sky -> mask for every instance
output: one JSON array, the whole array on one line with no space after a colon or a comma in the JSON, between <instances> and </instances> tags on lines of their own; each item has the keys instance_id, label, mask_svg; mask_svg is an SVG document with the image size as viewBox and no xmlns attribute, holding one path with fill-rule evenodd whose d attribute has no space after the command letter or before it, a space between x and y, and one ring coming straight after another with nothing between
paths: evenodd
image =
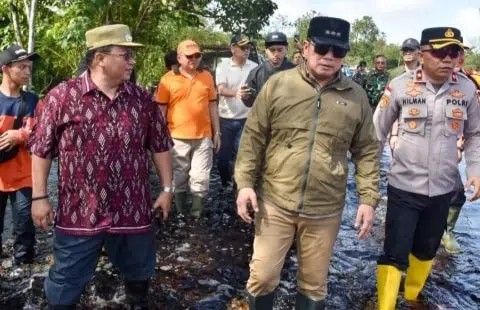
<instances>
[{"instance_id":1,"label":"sky","mask_svg":"<svg viewBox=\"0 0 480 310\"><path fill-rule=\"evenodd\" d=\"M350 23L365 16L371 16L379 29L386 34L388 43L401 44L404 39L411 37L420 40L421 33L424 28L447 26L456 27L461 31L466 43L473 43L474 38L480 38L480 0L475 0L274 0L278 6L276 14L286 15L290 21L294 21L305 13L314 10L324 15L346 19Z\"/></svg>"}]
</instances>

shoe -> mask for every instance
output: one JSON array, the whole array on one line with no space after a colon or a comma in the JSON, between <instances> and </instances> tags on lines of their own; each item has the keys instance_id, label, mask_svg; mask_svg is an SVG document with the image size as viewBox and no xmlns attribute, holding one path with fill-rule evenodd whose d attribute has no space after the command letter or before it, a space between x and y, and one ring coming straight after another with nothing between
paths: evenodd
<instances>
[{"instance_id":1,"label":"shoe","mask_svg":"<svg viewBox=\"0 0 480 310\"><path fill-rule=\"evenodd\" d=\"M406 301L417 301L418 296L422 290L429 275L433 264L433 260L423 261L417 259L414 255L410 254L409 257L409 267L407 271L405 282L404 294Z\"/></svg>"},{"instance_id":2,"label":"shoe","mask_svg":"<svg viewBox=\"0 0 480 310\"><path fill-rule=\"evenodd\" d=\"M444 247L447 252L451 254L458 254L461 252L461 248L454 235L453 230L458 219L460 212L461 208L454 206L449 207L449 212L447 220L447 225L441 240L441 243Z\"/></svg>"},{"instance_id":3,"label":"shoe","mask_svg":"<svg viewBox=\"0 0 480 310\"><path fill-rule=\"evenodd\" d=\"M378 306L378 310L396 310L396 303L402 275L402 273L399 269L394 266L386 265L377 265L377 284Z\"/></svg>"},{"instance_id":4,"label":"shoe","mask_svg":"<svg viewBox=\"0 0 480 310\"><path fill-rule=\"evenodd\" d=\"M197 219L201 218L203 210L204 200L205 200L204 197L201 197L196 195L192 195L192 201L191 216L196 219Z\"/></svg>"},{"instance_id":5,"label":"shoe","mask_svg":"<svg viewBox=\"0 0 480 310\"><path fill-rule=\"evenodd\" d=\"M174 194L175 210L176 208L177 213L182 213L183 215L186 211L187 192L180 192Z\"/></svg>"},{"instance_id":6,"label":"shoe","mask_svg":"<svg viewBox=\"0 0 480 310\"><path fill-rule=\"evenodd\" d=\"M148 310L148 297L149 280L142 280L140 281L125 281L126 302L130 305L130 310Z\"/></svg>"},{"instance_id":7,"label":"shoe","mask_svg":"<svg viewBox=\"0 0 480 310\"><path fill-rule=\"evenodd\" d=\"M325 308L325 300L315 301L311 299L299 292L297 292L295 309L298 310L324 310Z\"/></svg>"},{"instance_id":8,"label":"shoe","mask_svg":"<svg viewBox=\"0 0 480 310\"><path fill-rule=\"evenodd\" d=\"M269 293L269 294L255 297L249 293L247 298L248 299L249 307L250 310L273 310L273 308L274 292Z\"/></svg>"}]
</instances>

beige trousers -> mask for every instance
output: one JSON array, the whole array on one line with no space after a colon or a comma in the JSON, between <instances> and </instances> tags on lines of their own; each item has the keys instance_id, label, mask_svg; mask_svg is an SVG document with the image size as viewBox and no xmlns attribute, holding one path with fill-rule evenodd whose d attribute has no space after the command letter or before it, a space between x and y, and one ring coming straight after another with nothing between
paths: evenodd
<instances>
[{"instance_id":1,"label":"beige trousers","mask_svg":"<svg viewBox=\"0 0 480 310\"><path fill-rule=\"evenodd\" d=\"M193 194L204 198L207 194L209 189L210 173L213 163L213 143L210 137L205 138L188 140L184 139L173 139L175 144L172 150L173 162L173 182L177 192L185 192L189 190Z\"/></svg>"},{"instance_id":2,"label":"beige trousers","mask_svg":"<svg viewBox=\"0 0 480 310\"><path fill-rule=\"evenodd\" d=\"M255 216L255 234L253 254L250 266L250 275L247 285L248 292L254 296L262 296L274 291L279 284L281 271L285 261L285 257L292 244L296 233L298 265L297 282L297 290L304 295L315 301L324 300L327 294L327 280L330 261L334 244L339 230L341 219L341 214L326 218L316 219L303 218L279 209L266 203L259 202L259 211Z\"/></svg>"}]
</instances>

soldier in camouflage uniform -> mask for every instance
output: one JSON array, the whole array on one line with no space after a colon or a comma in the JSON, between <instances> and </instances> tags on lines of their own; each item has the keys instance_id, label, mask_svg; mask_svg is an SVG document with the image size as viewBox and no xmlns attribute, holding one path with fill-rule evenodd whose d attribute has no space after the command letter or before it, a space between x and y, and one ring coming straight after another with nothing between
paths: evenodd
<instances>
[{"instance_id":1,"label":"soldier in camouflage uniform","mask_svg":"<svg viewBox=\"0 0 480 310\"><path fill-rule=\"evenodd\" d=\"M377 55L375 58L375 70L369 72L365 78L363 83L363 87L367 93L372 112L374 112L378 103L383 95L386 86L387 86L389 79L389 74L386 70L386 60L385 56L381 55Z\"/></svg>"}]
</instances>

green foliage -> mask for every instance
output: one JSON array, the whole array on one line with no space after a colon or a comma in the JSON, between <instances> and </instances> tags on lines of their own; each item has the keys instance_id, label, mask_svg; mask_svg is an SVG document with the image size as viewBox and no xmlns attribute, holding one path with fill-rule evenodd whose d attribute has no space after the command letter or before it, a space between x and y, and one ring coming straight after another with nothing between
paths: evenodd
<instances>
[{"instance_id":1,"label":"green foliage","mask_svg":"<svg viewBox=\"0 0 480 310\"><path fill-rule=\"evenodd\" d=\"M365 16L360 19L356 19L352 25L351 29L350 38L351 51L350 52L349 59L361 60L365 60L368 64L372 65L376 54L385 44L385 34L380 32L372 17L368 16Z\"/></svg>"},{"instance_id":2,"label":"green foliage","mask_svg":"<svg viewBox=\"0 0 480 310\"><path fill-rule=\"evenodd\" d=\"M473 51L468 51L465 56L465 61L464 68L473 70L480 71L480 53L475 51L476 50L471 50Z\"/></svg>"}]
</instances>

